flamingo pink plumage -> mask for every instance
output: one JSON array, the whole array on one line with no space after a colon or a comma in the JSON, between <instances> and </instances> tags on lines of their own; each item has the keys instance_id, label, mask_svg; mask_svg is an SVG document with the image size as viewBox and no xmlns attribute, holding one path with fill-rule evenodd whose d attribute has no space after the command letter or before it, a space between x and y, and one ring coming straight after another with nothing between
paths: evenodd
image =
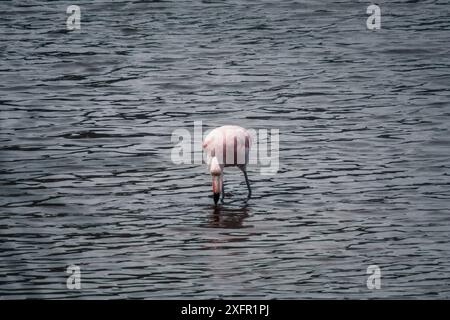
<instances>
[{"instance_id":1,"label":"flamingo pink plumage","mask_svg":"<svg viewBox=\"0 0 450 320\"><path fill-rule=\"evenodd\" d=\"M248 200L251 196L251 189L246 170L249 158L249 152L252 144L251 137L247 130L241 127L232 125L226 125L212 130L205 138L203 142L203 147L207 153L207 162L212 179L214 201L216 205L221 194L221 200L223 203L224 195L223 171L224 167L235 166L239 168L244 174L248 190Z\"/></svg>"}]
</instances>

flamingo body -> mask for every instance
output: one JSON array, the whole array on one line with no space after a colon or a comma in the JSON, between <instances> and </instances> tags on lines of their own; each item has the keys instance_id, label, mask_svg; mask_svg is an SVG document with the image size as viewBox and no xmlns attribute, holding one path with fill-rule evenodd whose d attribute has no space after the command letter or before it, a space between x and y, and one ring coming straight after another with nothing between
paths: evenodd
<instances>
[{"instance_id":1,"label":"flamingo body","mask_svg":"<svg viewBox=\"0 0 450 320\"><path fill-rule=\"evenodd\" d=\"M251 137L247 130L241 127L232 125L228 125L216 128L209 133L205 138L203 142L203 147L207 154L207 162L210 173L213 179L213 185L214 201L216 205L222 193L222 201L223 203L224 196L223 171L224 167L237 166L244 174L249 193L248 194L248 200L251 196L251 190L247 175L246 168L249 158L249 152L252 144Z\"/></svg>"}]
</instances>

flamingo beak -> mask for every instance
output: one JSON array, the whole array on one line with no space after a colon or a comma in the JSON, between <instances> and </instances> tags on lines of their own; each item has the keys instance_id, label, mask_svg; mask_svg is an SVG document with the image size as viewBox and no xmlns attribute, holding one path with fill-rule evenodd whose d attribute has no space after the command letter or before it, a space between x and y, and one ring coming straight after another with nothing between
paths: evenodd
<instances>
[{"instance_id":1,"label":"flamingo beak","mask_svg":"<svg viewBox=\"0 0 450 320\"><path fill-rule=\"evenodd\" d=\"M217 206L217 204L219 200L222 187L222 176L220 175L213 175L212 178L213 194L214 202Z\"/></svg>"},{"instance_id":2,"label":"flamingo beak","mask_svg":"<svg viewBox=\"0 0 450 320\"><path fill-rule=\"evenodd\" d=\"M214 193L214 194L213 196L215 205L217 205L218 202L220 197L220 193Z\"/></svg>"}]
</instances>

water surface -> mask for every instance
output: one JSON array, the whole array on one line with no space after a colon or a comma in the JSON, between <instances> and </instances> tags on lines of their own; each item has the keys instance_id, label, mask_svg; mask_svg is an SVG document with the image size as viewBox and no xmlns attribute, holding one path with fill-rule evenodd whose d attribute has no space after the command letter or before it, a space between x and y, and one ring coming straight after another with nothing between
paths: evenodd
<instances>
[{"instance_id":1,"label":"water surface","mask_svg":"<svg viewBox=\"0 0 450 320\"><path fill-rule=\"evenodd\" d=\"M450 192L449 165L450 81L449 6L446 1L379 1L382 11L382 30L366 30L366 1L77 1L81 8L81 30L69 32L65 28L67 1L0 1L0 182L0 298L22 298L390 298L450 298ZM247 205L240 200L247 192L239 170L227 169L225 177L231 203L217 208L212 205L210 178L204 165L175 165L170 160L172 131L179 128L193 129L193 121L202 121L205 130L229 123L255 129L280 129L280 170L275 176L261 176L258 166L248 169L254 197ZM82 268L82 290L67 290L65 268L74 263ZM382 269L382 289L373 291L366 288L366 268L374 263Z\"/></svg>"}]
</instances>

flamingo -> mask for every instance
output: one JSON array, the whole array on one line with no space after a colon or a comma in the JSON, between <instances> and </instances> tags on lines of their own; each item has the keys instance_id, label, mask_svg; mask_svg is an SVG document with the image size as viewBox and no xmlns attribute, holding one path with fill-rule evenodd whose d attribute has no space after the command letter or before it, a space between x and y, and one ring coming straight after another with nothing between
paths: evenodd
<instances>
[{"instance_id":1,"label":"flamingo","mask_svg":"<svg viewBox=\"0 0 450 320\"><path fill-rule=\"evenodd\" d=\"M246 170L249 158L249 151L252 143L250 135L247 130L239 126L231 125L226 125L214 129L206 136L203 142L203 147L207 154L207 164L212 177L213 199L216 206L221 195L222 204L225 196L223 178L223 173L224 167L236 166L243 172L248 190L248 194L247 201L251 196L251 189Z\"/></svg>"}]
</instances>

